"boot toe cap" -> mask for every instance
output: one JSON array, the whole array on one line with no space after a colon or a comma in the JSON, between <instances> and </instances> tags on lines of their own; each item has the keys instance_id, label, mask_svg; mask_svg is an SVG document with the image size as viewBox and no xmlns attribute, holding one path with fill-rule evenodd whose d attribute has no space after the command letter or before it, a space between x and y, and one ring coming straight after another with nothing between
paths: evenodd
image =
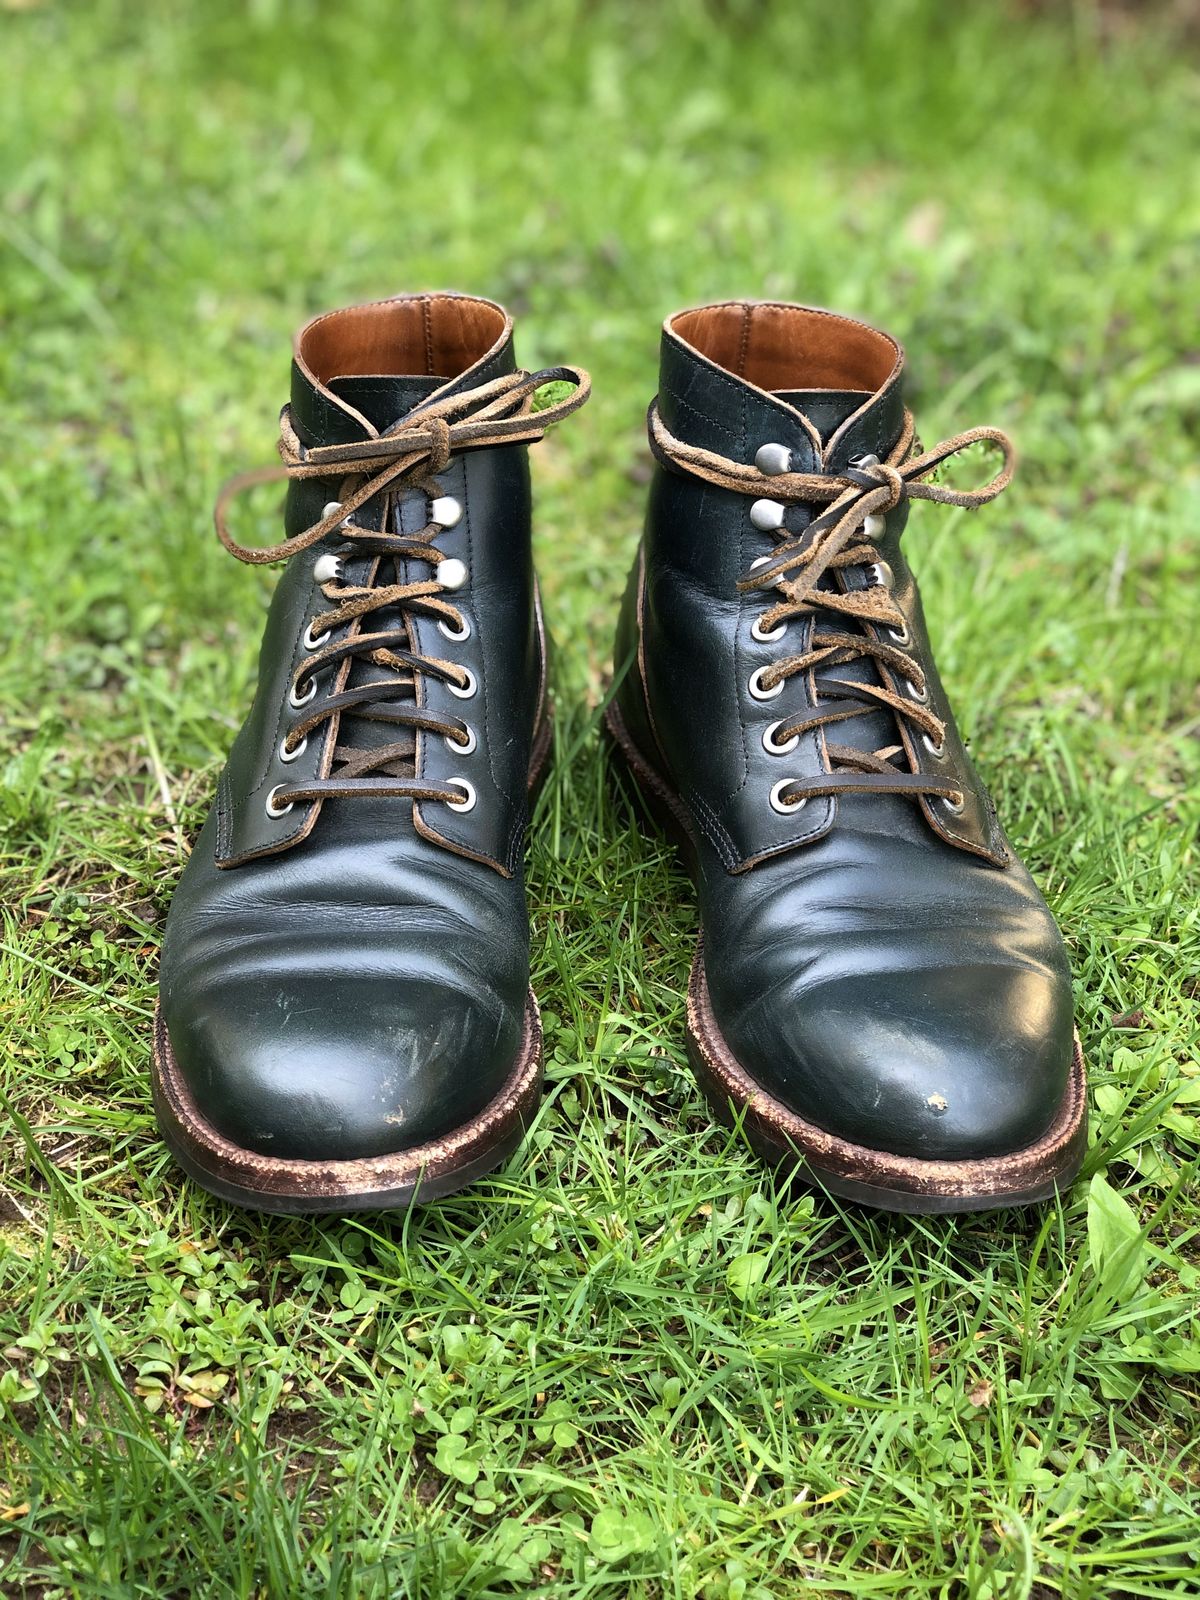
<instances>
[{"instance_id":1,"label":"boot toe cap","mask_svg":"<svg viewBox=\"0 0 1200 1600\"><path fill-rule=\"evenodd\" d=\"M500 1091L514 1065L521 1038L521 1015L483 991L468 992L433 980L363 979L332 984L249 981L227 985L205 1005L193 995L181 1021L164 1012L174 1060L200 1115L231 1144L270 1158L325 1161L365 1159L414 1149L469 1124Z\"/></svg>"},{"instance_id":2,"label":"boot toe cap","mask_svg":"<svg viewBox=\"0 0 1200 1600\"><path fill-rule=\"evenodd\" d=\"M1051 975L1026 969L984 966L918 973L857 975L807 988L799 982L741 1008L729 1023L728 1042L741 1066L774 1097L804 1119L847 1142L899 1156L942 1161L964 1161L1010 1154L1034 1144L1052 1123L1065 1092L1072 1056L1070 994Z\"/></svg>"}]
</instances>

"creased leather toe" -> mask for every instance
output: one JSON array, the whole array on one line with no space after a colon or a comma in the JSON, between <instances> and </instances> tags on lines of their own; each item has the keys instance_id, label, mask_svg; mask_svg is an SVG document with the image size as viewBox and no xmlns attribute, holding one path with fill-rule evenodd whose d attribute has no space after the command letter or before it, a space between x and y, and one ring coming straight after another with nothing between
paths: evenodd
<instances>
[{"instance_id":1,"label":"creased leather toe","mask_svg":"<svg viewBox=\"0 0 1200 1600\"><path fill-rule=\"evenodd\" d=\"M479 1113L498 1094L513 1067L518 1048L520 1012L490 996L424 980L385 978L299 983L291 976L233 981L207 1003L193 999L185 1024L170 1034L179 1069L214 1127L236 1145L271 1157L325 1161L354 1160L410 1149L441 1137Z\"/></svg>"}]
</instances>

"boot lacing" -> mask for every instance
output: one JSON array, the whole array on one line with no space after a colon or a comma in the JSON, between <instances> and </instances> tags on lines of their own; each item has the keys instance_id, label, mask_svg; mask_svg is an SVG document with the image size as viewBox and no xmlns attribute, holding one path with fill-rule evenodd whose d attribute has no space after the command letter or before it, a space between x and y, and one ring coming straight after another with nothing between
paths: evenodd
<instances>
[{"instance_id":1,"label":"boot lacing","mask_svg":"<svg viewBox=\"0 0 1200 1600\"><path fill-rule=\"evenodd\" d=\"M350 444L305 447L284 407L279 448L284 466L240 474L221 488L213 515L220 542L238 559L255 565L284 560L306 551L336 531L348 556L366 554L376 557L365 584L344 583L341 558L325 553L316 560L315 576L329 608L312 618L303 641L308 652L292 677L288 704L298 710L317 700L316 674L330 665L338 669L331 691L290 727L279 752L283 761L295 760L312 732L325 722L333 726L318 776L311 780L277 785L270 797L271 816L282 816L293 804L369 794L441 801L461 811L474 804L473 790L463 782L437 784L418 780L413 770L417 729L443 736L464 754L474 747L475 733L465 721L424 710L414 699L418 676L440 680L459 698L471 698L478 687L468 667L412 650L407 614L433 616L447 639L466 639L470 622L446 595L467 581L466 566L437 549L436 538L459 519L461 509L436 480L456 451L539 441L549 426L584 405L590 390L589 376L579 368L561 367L533 373L517 372L415 409L382 433ZM338 500L327 503L320 519L302 532L271 547L241 546L228 531L225 514L232 498L253 486L280 479L328 478L343 471ZM405 739L366 749L338 747L336 729L343 713L405 727ZM398 499L415 489L430 500L430 519L421 531L405 534L387 532ZM395 672L395 678L346 687L355 658ZM535 412L531 407L537 390L558 381L573 385L572 392ZM362 633L363 619L391 607L402 612L400 624ZM362 528L352 520L355 511L381 496L378 527ZM431 577L401 583L401 563L416 561L433 567ZM396 581L377 582L383 563L390 562ZM344 637L326 643L335 629L347 628Z\"/></svg>"},{"instance_id":2,"label":"boot lacing","mask_svg":"<svg viewBox=\"0 0 1200 1600\"><path fill-rule=\"evenodd\" d=\"M905 647L912 642L908 625L891 592L890 571L874 541L883 531L885 515L905 499L921 499L970 509L991 501L1009 485L1015 469L1015 448L1005 432L988 426L967 430L918 455L913 416L906 409L902 431L887 460L859 456L843 474L763 471L685 443L669 432L654 401L647 417L651 450L664 466L741 494L770 497L756 502L754 524L779 539L774 552L755 561L737 586L742 593L777 589L782 596L756 620L754 636L760 642L780 636L788 619L813 614L815 624L806 650L759 669L750 680L750 694L761 701L775 696L789 677L865 658L876 662L880 684L811 677L811 714L777 722L768 730L775 753L783 754L804 733L817 730L827 759L825 774L787 779L771 795L777 810L796 810L812 796L862 791L939 797L950 810L960 811L965 800L955 779L921 771L911 734L916 729L935 760L944 752L946 725L929 707L925 669ZM895 715L903 743L868 752L827 742L825 728L866 713L872 703L888 707ZM981 441L998 446L1004 458L1000 471L984 486L963 491L923 480L947 459ZM854 567L872 567L879 581L865 588L818 588L826 574L841 574ZM828 504L800 534L782 525L785 505ZM861 633L837 628L839 616L861 626ZM770 460L787 462L789 453L772 444ZM906 754L911 770L896 766L894 758ZM821 698L832 687L846 699ZM830 628L820 613L835 613Z\"/></svg>"}]
</instances>

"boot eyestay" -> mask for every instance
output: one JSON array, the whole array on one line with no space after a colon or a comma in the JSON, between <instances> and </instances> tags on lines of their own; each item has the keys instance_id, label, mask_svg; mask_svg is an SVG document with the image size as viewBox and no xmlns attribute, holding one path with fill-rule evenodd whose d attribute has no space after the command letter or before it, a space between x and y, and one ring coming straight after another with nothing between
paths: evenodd
<instances>
[{"instance_id":1,"label":"boot eyestay","mask_svg":"<svg viewBox=\"0 0 1200 1600\"><path fill-rule=\"evenodd\" d=\"M784 679L780 679L772 688L764 688L761 682L762 676L771 668L763 666L756 669L751 675L748 681L748 691L752 698L758 701L765 701L775 698L782 692Z\"/></svg>"},{"instance_id":2,"label":"boot eyestay","mask_svg":"<svg viewBox=\"0 0 1200 1600\"><path fill-rule=\"evenodd\" d=\"M461 740L451 734L444 735L444 743L451 754L458 756L466 756L474 753L477 747L477 736L473 727L469 724L464 724L465 730L465 739Z\"/></svg>"},{"instance_id":3,"label":"boot eyestay","mask_svg":"<svg viewBox=\"0 0 1200 1600\"><path fill-rule=\"evenodd\" d=\"M668 429L655 402L647 418L651 451L665 468L751 499L750 519L755 528L779 534L780 545L773 555L756 557L737 587L742 594L762 588L754 573L768 562L777 568L773 582L784 594L776 604L783 624L791 616L812 618L804 655L780 665L781 675L772 690L762 688L763 667L751 674L748 693L756 700L772 699L793 674L818 672L823 661L844 664L859 658L895 669L894 649L911 646L912 635L906 619L898 627L879 617L879 594L829 583L847 569L864 567L889 590L895 581L889 565L870 546L885 533L887 514L908 499L972 508L990 502L1008 486L1015 468L1015 451L1004 432L988 427L969 429L921 452L911 413L906 410L898 439L884 460L870 453L855 457L842 471L797 472L790 452L772 442L760 446L752 466L680 440ZM895 765L895 740L875 752L827 744L825 773L840 780L829 791L904 793L915 798L938 797L953 810L939 779ZM982 486L963 490L925 480L950 458L980 442L997 447L1004 457L1000 469ZM815 715L804 724L813 731L847 719L843 704L830 703L819 676L815 680ZM904 697L923 707L931 694L903 676L902 696L888 708L897 719L926 727L903 703ZM819 508L800 540L784 528L786 507L793 504ZM773 498L761 498L764 476L779 477ZM864 698L864 712L878 710Z\"/></svg>"},{"instance_id":4,"label":"boot eyestay","mask_svg":"<svg viewBox=\"0 0 1200 1600\"><path fill-rule=\"evenodd\" d=\"M268 816L273 819L278 819L292 811L295 802L288 802L282 805L277 804L276 797L285 786L281 784L273 787L266 798L265 809Z\"/></svg>"},{"instance_id":5,"label":"boot eyestay","mask_svg":"<svg viewBox=\"0 0 1200 1600\"><path fill-rule=\"evenodd\" d=\"M789 801L783 799L784 792L801 779L790 777L779 780L772 788L770 792L769 802L773 810L782 815L790 815L802 809L808 802L808 796L801 796Z\"/></svg>"},{"instance_id":6,"label":"boot eyestay","mask_svg":"<svg viewBox=\"0 0 1200 1600\"><path fill-rule=\"evenodd\" d=\"M800 741L800 737L797 732L781 744L777 742L775 736L777 732L784 724L784 719L779 719L768 726L764 731L762 737L762 745L767 754L776 757L783 756L796 749Z\"/></svg>"},{"instance_id":7,"label":"boot eyestay","mask_svg":"<svg viewBox=\"0 0 1200 1600\"><path fill-rule=\"evenodd\" d=\"M448 808L460 813L468 813L474 809L477 802L477 796L475 788L469 780L457 777L445 779L448 787L460 789L463 793L463 799L459 801L449 799L444 802Z\"/></svg>"},{"instance_id":8,"label":"boot eyestay","mask_svg":"<svg viewBox=\"0 0 1200 1600\"><path fill-rule=\"evenodd\" d=\"M326 631L317 636L310 621L303 638L306 650L317 650L337 629L350 628L316 663L301 666L286 695L289 707L299 710L318 695L314 671L337 665L327 710L318 709L305 720L306 736L328 716L372 716L372 701L347 688L342 664L360 659L397 674L379 681L380 706L393 706L398 696L413 702L417 674L441 680L456 699L473 699L479 687L471 669L456 667L412 649L407 624L372 626L372 612L434 615L441 636L459 643L472 635L472 621L456 612L447 617L427 575L400 582L405 564L426 563L438 589L453 591L466 585L469 575L465 561L445 555L437 546L437 537L463 520L463 503L442 491L438 479L453 457L466 450L537 443L551 426L582 406L590 395L590 378L581 369L558 367L535 372L518 371L428 401L373 438L332 445L304 445L285 406L281 419L282 469L251 472L228 481L218 496L214 517L220 542L240 560L257 565L289 559L333 536L344 540L339 551L314 554L313 578L327 592ZM277 477L340 483L341 499L325 501L320 518L300 533L268 548L246 548L232 537L225 522L228 504L236 494ZM329 776L292 792L317 803L331 795L408 794L419 786L410 771L414 755L395 744L379 746L379 755L338 744ZM462 723L414 706L410 725L443 737L456 754L469 754L477 741L472 729L461 743ZM411 489L425 493L429 522L419 532L394 532L392 510ZM375 558L374 577L343 588L345 558L358 553ZM535 411L535 396L549 385L570 384L572 391ZM463 780L457 785L464 799L446 803L463 812L476 805L475 790ZM355 514L371 503L384 507L373 528L354 521ZM280 748L281 760L295 760L305 742L288 751L286 738ZM375 709L375 721L406 722L407 718ZM292 807L277 807L273 790L267 808L274 818Z\"/></svg>"},{"instance_id":9,"label":"boot eyestay","mask_svg":"<svg viewBox=\"0 0 1200 1600\"><path fill-rule=\"evenodd\" d=\"M288 764L298 759L304 752L308 743L307 735L294 746L289 746L289 736L285 736L279 747L278 755L281 762Z\"/></svg>"}]
</instances>

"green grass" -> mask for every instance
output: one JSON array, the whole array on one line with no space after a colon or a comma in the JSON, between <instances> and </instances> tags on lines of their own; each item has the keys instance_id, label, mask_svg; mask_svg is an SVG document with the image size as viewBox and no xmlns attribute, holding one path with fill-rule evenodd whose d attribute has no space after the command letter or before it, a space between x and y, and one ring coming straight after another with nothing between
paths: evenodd
<instances>
[{"instance_id":1,"label":"green grass","mask_svg":"<svg viewBox=\"0 0 1200 1600\"><path fill-rule=\"evenodd\" d=\"M1185 8L816 4L371 3L40 4L0 2L0 396L0 607L0 1085L0 1592L16 1596L658 1597L748 1600L819 1595L1064 1600L1199 1593L1200 1065L1198 484L1197 65ZM1060 1208L955 1220L884 1219L781 1187L705 1114L681 1052L683 986L695 935L690 892L662 842L633 832L610 800L595 734L616 601L639 525L659 320L676 305L743 293L797 298L866 314L907 342L925 440L986 420L1011 429L1024 451L1017 486L977 518L918 508L908 533L946 677L1002 815L1061 918L1071 949L1096 1108L1087 1170ZM525 365L575 360L593 369L596 400L535 453L539 559L558 648L559 756L532 840L533 979L546 1011L549 1089L533 1137L504 1173L408 1217L310 1223L238 1215L181 1181L156 1138L146 1087L157 939L185 849L246 703L270 576L236 567L210 537L209 504L224 475L271 457L292 328L315 310L408 287L482 290L513 306Z\"/></svg>"}]
</instances>

